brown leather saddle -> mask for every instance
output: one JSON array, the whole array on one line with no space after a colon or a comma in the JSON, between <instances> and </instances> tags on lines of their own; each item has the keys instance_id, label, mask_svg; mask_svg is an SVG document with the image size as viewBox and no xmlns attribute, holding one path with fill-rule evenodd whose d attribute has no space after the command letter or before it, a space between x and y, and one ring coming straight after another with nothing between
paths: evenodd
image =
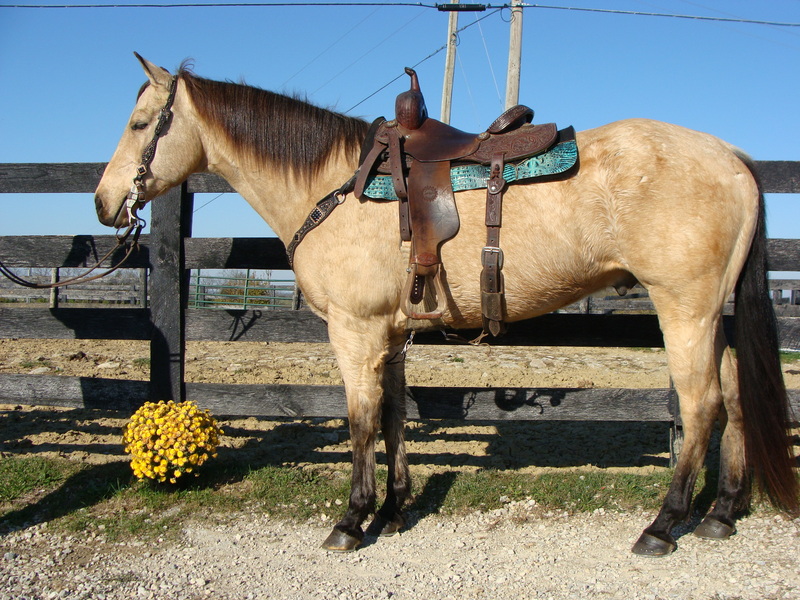
<instances>
[{"instance_id":1,"label":"brown leather saddle","mask_svg":"<svg viewBox=\"0 0 800 600\"><path fill-rule=\"evenodd\" d=\"M504 330L502 265L503 257L499 244L502 196L507 184L502 175L505 164L542 153L556 143L559 135L555 124L532 125L533 111L522 104L510 108L494 121L486 131L479 134L467 133L429 117L415 71L406 67L406 72L411 78L410 89L398 95L395 108L396 119L379 123L372 142L365 144L354 190L355 196L362 198L368 179L375 174L390 174L400 208L400 231L402 240L411 242L411 255L403 303L404 314L413 319L438 319L446 307L446 294L442 280L440 247L459 232L459 220L451 180L451 167L463 164L478 164L491 166L488 180L486 213L487 241L482 254L483 271L481 276L482 310L485 330L497 335ZM421 310L426 282L429 278L433 283L437 307L433 310Z\"/></svg>"}]
</instances>

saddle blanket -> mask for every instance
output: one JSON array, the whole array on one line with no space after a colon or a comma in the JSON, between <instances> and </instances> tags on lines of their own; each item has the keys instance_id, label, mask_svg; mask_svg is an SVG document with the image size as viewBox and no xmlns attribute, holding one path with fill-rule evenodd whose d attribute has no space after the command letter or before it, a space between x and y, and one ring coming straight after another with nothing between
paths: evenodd
<instances>
[{"instance_id":1,"label":"saddle blanket","mask_svg":"<svg viewBox=\"0 0 800 600\"><path fill-rule=\"evenodd\" d=\"M556 144L547 151L515 163L505 164L502 177L509 183L522 183L543 176L560 174L570 169L576 164L578 157L578 149L574 138ZM465 164L451 167L451 180L453 192L486 188L490 175L491 166L476 164ZM395 201L399 200L395 192L391 175L375 175L367 180L364 195L376 200L386 200Z\"/></svg>"}]
</instances>

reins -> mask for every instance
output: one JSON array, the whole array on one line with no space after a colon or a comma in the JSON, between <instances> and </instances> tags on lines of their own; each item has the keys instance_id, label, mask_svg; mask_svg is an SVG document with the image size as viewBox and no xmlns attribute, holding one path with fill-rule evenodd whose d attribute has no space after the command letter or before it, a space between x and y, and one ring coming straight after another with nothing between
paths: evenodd
<instances>
[{"instance_id":1,"label":"reins","mask_svg":"<svg viewBox=\"0 0 800 600\"><path fill-rule=\"evenodd\" d=\"M98 260L95 265L78 275L55 283L43 284L33 282L22 278L11 271L0 260L0 273L15 284L28 288L41 289L51 289L79 283L94 281L110 274L122 267L138 246L138 240L142 229L145 223L142 219L138 219L130 225L122 235L117 237L117 245L111 249L108 253ZM90 276L102 263L113 255L120 247L124 246L132 232L133 238L124 256L120 262L105 271Z\"/></svg>"},{"instance_id":2,"label":"reins","mask_svg":"<svg viewBox=\"0 0 800 600\"><path fill-rule=\"evenodd\" d=\"M50 289L93 281L106 276L121 268L138 247L138 241L146 222L137 215L137 210L146 204L146 186L144 178L150 171L150 167L155 157L158 141L172 116L172 108L176 94L178 76L174 75L171 79L167 101L159 113L153 137L143 151L140 163L137 167L130 191L126 197L124 207L127 212L129 224L127 228L121 235L117 235L117 245L95 263L91 268L76 276L57 282L46 284L36 283L22 278L11 271L0 260L0 273L15 284L28 288L41 289ZM126 244L130 235L134 234L124 256L117 264L102 272L90 276L101 264L112 256L118 249Z\"/></svg>"}]
</instances>

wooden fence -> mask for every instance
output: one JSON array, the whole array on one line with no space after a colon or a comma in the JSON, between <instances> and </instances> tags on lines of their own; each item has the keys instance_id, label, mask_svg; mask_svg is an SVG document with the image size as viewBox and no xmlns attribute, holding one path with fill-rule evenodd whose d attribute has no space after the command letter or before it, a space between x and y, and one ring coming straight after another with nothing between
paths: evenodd
<instances>
[{"instance_id":1,"label":"wooden fence","mask_svg":"<svg viewBox=\"0 0 800 600\"><path fill-rule=\"evenodd\" d=\"M283 244L276 238L191 238L193 194L233 192L226 182L212 175L196 175L152 204L151 235L142 237L140 251L129 260L128 268L149 268L150 307L142 308L0 308L0 338L150 339L151 380L139 381L40 375L0 375L0 402L39 405L117 409L129 413L146 400L191 398L218 415L244 415L294 417L346 417L343 386L198 384L185 383L183 358L186 340L223 341L327 342L326 325L309 311L207 310L187 309L188 269L288 269ZM479 420L653 421L679 423L674 395L670 389L587 389L457 388L409 387L409 418L449 418ZM509 333L494 343L501 345L660 347L664 345L655 315L650 314L553 314L511 325ZM0 236L0 258L10 268L41 267L77 267L92 263L116 243L114 236ZM102 163L74 164L0 164L0 193L92 193L105 167ZM800 162L762 161L756 164L767 193L800 193ZM800 239L771 239L769 245L770 271L800 271ZM779 315L781 345L786 348L800 350L800 317ZM446 344L440 334L417 335L417 343ZM800 414L800 390L790 394L796 414ZM726 332L732 337L730 316L725 319Z\"/></svg>"}]
</instances>

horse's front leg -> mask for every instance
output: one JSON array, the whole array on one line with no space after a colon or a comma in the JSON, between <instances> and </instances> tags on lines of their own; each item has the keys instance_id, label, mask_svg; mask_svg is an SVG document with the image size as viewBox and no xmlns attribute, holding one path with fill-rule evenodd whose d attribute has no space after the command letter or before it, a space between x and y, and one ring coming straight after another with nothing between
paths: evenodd
<instances>
[{"instance_id":1,"label":"horse's front leg","mask_svg":"<svg viewBox=\"0 0 800 600\"><path fill-rule=\"evenodd\" d=\"M381 422L384 370L389 347L388 328L384 322L374 319L336 318L329 315L329 337L343 377L347 400L353 466L349 504L344 518L337 523L322 547L326 550L344 552L355 550L362 542L364 534L361 524L375 510L375 441Z\"/></svg>"}]
</instances>

